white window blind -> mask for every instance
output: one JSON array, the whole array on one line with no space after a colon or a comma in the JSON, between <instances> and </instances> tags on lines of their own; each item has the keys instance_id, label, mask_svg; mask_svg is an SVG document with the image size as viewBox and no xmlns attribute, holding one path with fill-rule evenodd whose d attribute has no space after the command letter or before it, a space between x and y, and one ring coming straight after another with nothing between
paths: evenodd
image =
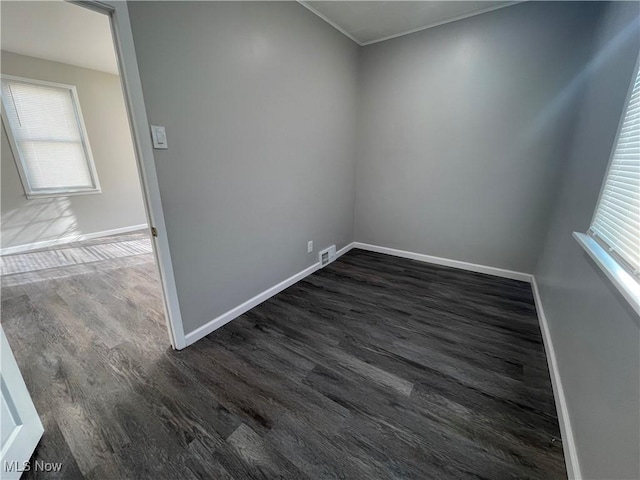
<instances>
[{"instance_id":1,"label":"white window blind","mask_svg":"<svg viewBox=\"0 0 640 480\"><path fill-rule=\"evenodd\" d=\"M43 195L77 193L99 191L96 175L81 119L81 115L73 87L2 77L2 95L7 129L10 133L12 146L27 195Z\"/></svg>"},{"instance_id":2,"label":"white window blind","mask_svg":"<svg viewBox=\"0 0 640 480\"><path fill-rule=\"evenodd\" d=\"M614 149L609 169L592 223L590 233L638 277L640 272L640 69L636 75Z\"/></svg>"}]
</instances>

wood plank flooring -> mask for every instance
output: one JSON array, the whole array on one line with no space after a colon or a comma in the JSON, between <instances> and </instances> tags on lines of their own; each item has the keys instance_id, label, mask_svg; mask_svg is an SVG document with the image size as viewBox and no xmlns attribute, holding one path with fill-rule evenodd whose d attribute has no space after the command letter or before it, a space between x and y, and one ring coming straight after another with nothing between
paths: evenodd
<instances>
[{"instance_id":1,"label":"wood plank flooring","mask_svg":"<svg viewBox=\"0 0 640 480\"><path fill-rule=\"evenodd\" d=\"M566 478L561 442L548 370L529 284L355 250L179 353L169 348L155 266L149 254L2 277L2 323L45 427L45 433L33 459L63 463L62 473L28 474L24 478L238 479L526 479Z\"/></svg>"}]
</instances>

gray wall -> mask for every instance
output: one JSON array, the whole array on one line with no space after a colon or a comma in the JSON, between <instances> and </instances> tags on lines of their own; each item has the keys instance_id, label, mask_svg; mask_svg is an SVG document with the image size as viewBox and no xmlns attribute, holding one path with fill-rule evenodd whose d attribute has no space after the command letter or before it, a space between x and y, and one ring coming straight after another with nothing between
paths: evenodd
<instances>
[{"instance_id":1,"label":"gray wall","mask_svg":"<svg viewBox=\"0 0 640 480\"><path fill-rule=\"evenodd\" d=\"M102 190L101 194L35 199L27 200L3 126L1 136L1 244L2 248L98 232L147 223L125 106L118 76L101 72L2 51L1 73L73 85L77 87L78 96Z\"/></svg>"},{"instance_id":2,"label":"gray wall","mask_svg":"<svg viewBox=\"0 0 640 480\"><path fill-rule=\"evenodd\" d=\"M361 71L357 167L355 237L357 241L490 266L531 273L548 223L550 203L557 184L559 164L564 157L575 111L575 97L566 96L564 91L586 60L600 5L575 3L526 3L362 48Z\"/></svg>"},{"instance_id":3,"label":"gray wall","mask_svg":"<svg viewBox=\"0 0 640 480\"><path fill-rule=\"evenodd\" d=\"M155 152L156 166L185 332L191 331L316 262L318 250L335 243L338 249L353 241L354 165L358 46L296 2L130 2L129 10L149 122L166 126L169 150ZM308 240L314 240L315 252L307 254Z\"/></svg>"},{"instance_id":4,"label":"gray wall","mask_svg":"<svg viewBox=\"0 0 640 480\"><path fill-rule=\"evenodd\" d=\"M572 231L585 232L589 226L605 174L616 132L640 47L640 3L620 2L611 4L599 34L594 59L585 71L586 89L560 191L554 206L552 222L535 273L556 354L583 475L587 479L640 479L640 319L571 236Z\"/></svg>"}]
</instances>

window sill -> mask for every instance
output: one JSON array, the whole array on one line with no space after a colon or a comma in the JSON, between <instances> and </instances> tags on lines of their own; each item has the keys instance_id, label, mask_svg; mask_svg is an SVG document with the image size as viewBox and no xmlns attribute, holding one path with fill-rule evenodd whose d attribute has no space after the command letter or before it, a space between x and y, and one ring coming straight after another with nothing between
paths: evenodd
<instances>
[{"instance_id":1,"label":"window sill","mask_svg":"<svg viewBox=\"0 0 640 480\"><path fill-rule=\"evenodd\" d=\"M100 194L102 193L101 189L90 189L86 190L81 190L65 191L53 192L31 193L26 193L26 198L30 200L43 198L64 197L86 195Z\"/></svg>"},{"instance_id":2,"label":"window sill","mask_svg":"<svg viewBox=\"0 0 640 480\"><path fill-rule=\"evenodd\" d=\"M640 283L620 265L616 261L613 257L608 254L604 248L588 235L583 233L574 232L573 236L595 263L599 267L636 312L640 315Z\"/></svg>"}]
</instances>

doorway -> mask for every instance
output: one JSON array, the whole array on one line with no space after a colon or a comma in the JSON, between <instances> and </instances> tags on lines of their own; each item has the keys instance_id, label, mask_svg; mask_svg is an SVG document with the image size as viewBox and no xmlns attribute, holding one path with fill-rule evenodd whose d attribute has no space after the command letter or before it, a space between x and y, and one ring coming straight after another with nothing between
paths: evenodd
<instances>
[{"instance_id":1,"label":"doorway","mask_svg":"<svg viewBox=\"0 0 640 480\"><path fill-rule=\"evenodd\" d=\"M147 124L126 6L118 2L49 2L2 2L3 84L3 105L2 138L2 226L0 248L4 276L21 275L2 279L6 287L32 279L64 275L50 270L56 267L73 267L71 271L83 271L82 264L97 269L96 260L111 260L109 268L123 263L123 258L141 254L155 263L169 342L175 348L184 348L184 338L167 240L163 235L151 237L151 232L164 232L164 221L149 139L144 130ZM45 93L51 102L67 102L67 116L77 120L71 131L57 132L68 148L56 157L49 152L20 152L15 129L22 145L33 139L11 124L12 116L25 121L30 99ZM56 127L57 120L51 125L39 118L30 119L41 127ZM15 98L18 94L21 111L16 111ZM38 165L38 154L46 160ZM43 111L31 101L32 109Z\"/></svg>"},{"instance_id":2,"label":"doorway","mask_svg":"<svg viewBox=\"0 0 640 480\"><path fill-rule=\"evenodd\" d=\"M104 410L105 401L123 394L122 387L114 388L114 365L129 365L132 370L150 368L172 347L183 348L184 342L175 292L166 238L153 237L151 231L165 231L152 157L139 128L146 123L139 85L134 96L126 79L114 19L116 7L98 3L38 2L2 2L2 124L0 133L2 145L0 256L2 326L45 429L34 459L65 458L72 447L75 453L64 464L65 478L93 470L103 450L124 447L129 440L95 432L109 432L110 414ZM132 46L131 31L124 31L125 41ZM131 109L131 98L136 98L137 108ZM128 60L134 79L137 72Z\"/></svg>"}]
</instances>

